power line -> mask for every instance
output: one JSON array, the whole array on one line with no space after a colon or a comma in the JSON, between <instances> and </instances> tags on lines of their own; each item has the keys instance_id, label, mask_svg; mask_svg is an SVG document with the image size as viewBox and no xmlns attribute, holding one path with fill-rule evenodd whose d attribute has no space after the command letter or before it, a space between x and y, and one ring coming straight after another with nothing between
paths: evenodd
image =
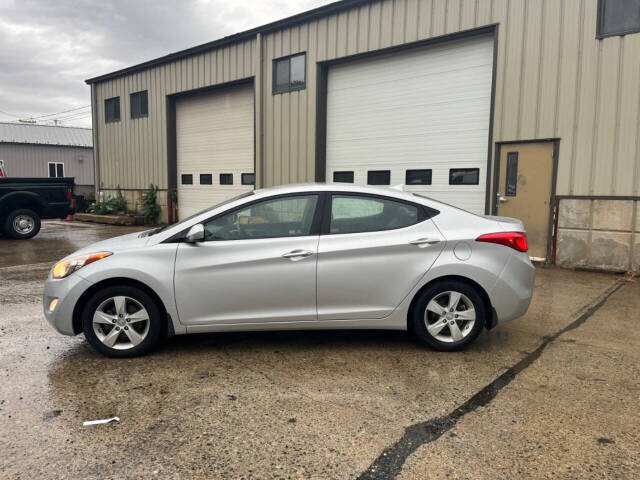
<instances>
[{"instance_id":1,"label":"power line","mask_svg":"<svg viewBox=\"0 0 640 480\"><path fill-rule=\"evenodd\" d=\"M1 110L0 109L0 113L2 113L8 116L13 117L18 117L20 116L16 114L12 114L8 112Z\"/></svg>"},{"instance_id":2,"label":"power line","mask_svg":"<svg viewBox=\"0 0 640 480\"><path fill-rule=\"evenodd\" d=\"M43 118L50 117L61 114L75 111L87 108L91 106L90 104L70 109L57 112L50 114L43 115L32 117L29 118L31 119L39 119Z\"/></svg>"}]
</instances>

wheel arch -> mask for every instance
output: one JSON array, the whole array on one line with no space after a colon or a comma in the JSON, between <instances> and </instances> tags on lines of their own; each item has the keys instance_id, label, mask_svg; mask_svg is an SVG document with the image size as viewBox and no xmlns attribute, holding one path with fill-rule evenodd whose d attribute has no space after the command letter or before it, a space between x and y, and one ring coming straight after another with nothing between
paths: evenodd
<instances>
[{"instance_id":1,"label":"wheel arch","mask_svg":"<svg viewBox=\"0 0 640 480\"><path fill-rule=\"evenodd\" d=\"M407 325L407 330L411 331L411 321L417 301L422 292L434 285L441 282L452 281L457 281L466 284L475 289L482 298L485 308L485 327L489 329L493 328L497 322L497 316L486 290L478 283L470 278L458 275L446 275L432 279L420 288L413 297L408 310L406 319Z\"/></svg>"},{"instance_id":2,"label":"wheel arch","mask_svg":"<svg viewBox=\"0 0 640 480\"><path fill-rule=\"evenodd\" d=\"M12 192L5 196L0 203L0 211L7 213L7 214L17 209L29 209L35 212L39 216L41 216L46 208L41 198L39 198L36 194L29 192Z\"/></svg>"},{"instance_id":3,"label":"wheel arch","mask_svg":"<svg viewBox=\"0 0 640 480\"><path fill-rule=\"evenodd\" d=\"M105 288L113 286L132 286L140 289L152 297L164 317L163 328L164 335L174 335L173 324L169 314L163 302L157 293L149 286L137 280L125 277L114 277L97 282L84 291L76 303L74 307L72 318L72 322L74 334L78 334L82 332L82 313L89 299L97 292Z\"/></svg>"}]
</instances>

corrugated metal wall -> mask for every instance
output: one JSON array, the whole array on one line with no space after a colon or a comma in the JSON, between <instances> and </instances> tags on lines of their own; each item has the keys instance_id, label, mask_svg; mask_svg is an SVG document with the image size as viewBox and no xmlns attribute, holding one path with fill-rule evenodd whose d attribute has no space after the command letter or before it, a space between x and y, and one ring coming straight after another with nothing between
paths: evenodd
<instances>
[{"instance_id":1,"label":"corrugated metal wall","mask_svg":"<svg viewBox=\"0 0 640 480\"><path fill-rule=\"evenodd\" d=\"M286 29L263 34L259 44L262 51L262 98L256 109L263 114L256 122L264 126L258 144L264 185L315 180L316 63L496 23L500 23L496 87L494 141L524 140L554 137L561 137L557 193L567 195L640 195L640 34L596 40L597 0L386 0L376 1ZM166 153L164 99L166 94L252 75L257 52L257 41L243 43L125 77L98 84L99 138L103 182L107 187L118 183L124 188L145 188L150 181L166 187ZM302 51L307 51L307 89L279 95L271 95L272 59ZM129 120L128 94L145 88L150 92L150 119ZM103 99L116 95L121 97L121 123L104 125Z\"/></svg>"},{"instance_id":2,"label":"corrugated metal wall","mask_svg":"<svg viewBox=\"0 0 640 480\"><path fill-rule=\"evenodd\" d=\"M48 162L59 162L64 163L65 176L74 178L77 185L94 185L93 148L40 145L0 143L0 159L4 160L5 168L9 177L49 177Z\"/></svg>"},{"instance_id":3,"label":"corrugated metal wall","mask_svg":"<svg viewBox=\"0 0 640 480\"><path fill-rule=\"evenodd\" d=\"M254 60L258 59L255 41L247 41L204 53L122 77L99 83L96 88L97 113L94 118L97 128L98 161L101 187L112 188L119 186L123 189L147 189L151 183L167 189L166 99L167 95L247 78L254 75ZM129 94L148 89L149 117L131 120ZM120 96L120 122L105 123L104 112L104 99Z\"/></svg>"}]
</instances>

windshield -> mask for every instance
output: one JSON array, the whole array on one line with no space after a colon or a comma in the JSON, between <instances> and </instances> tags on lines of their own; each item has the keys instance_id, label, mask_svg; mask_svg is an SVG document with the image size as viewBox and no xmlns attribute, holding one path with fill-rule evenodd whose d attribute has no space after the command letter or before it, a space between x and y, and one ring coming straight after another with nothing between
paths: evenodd
<instances>
[{"instance_id":1,"label":"windshield","mask_svg":"<svg viewBox=\"0 0 640 480\"><path fill-rule=\"evenodd\" d=\"M233 197L222 202L207 208L192 215L184 219L179 222L154 229L146 233L147 236L151 236L161 232L169 228L186 222L204 213L208 212L225 205L254 194L252 190Z\"/></svg>"}]
</instances>

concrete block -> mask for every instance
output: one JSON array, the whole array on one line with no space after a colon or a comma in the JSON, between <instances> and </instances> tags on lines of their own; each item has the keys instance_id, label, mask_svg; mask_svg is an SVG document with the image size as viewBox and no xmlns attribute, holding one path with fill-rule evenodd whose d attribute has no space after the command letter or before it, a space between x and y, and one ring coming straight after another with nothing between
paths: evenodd
<instances>
[{"instance_id":1,"label":"concrete block","mask_svg":"<svg viewBox=\"0 0 640 480\"><path fill-rule=\"evenodd\" d=\"M561 199L559 204L558 225L559 228L567 228L588 229L589 227L590 211L591 200L579 199Z\"/></svg>"},{"instance_id":2,"label":"concrete block","mask_svg":"<svg viewBox=\"0 0 640 480\"><path fill-rule=\"evenodd\" d=\"M558 229L557 238L556 264L569 267L584 266L587 264L588 243L588 231L562 229Z\"/></svg>"},{"instance_id":3,"label":"concrete block","mask_svg":"<svg viewBox=\"0 0 640 480\"><path fill-rule=\"evenodd\" d=\"M591 250L588 262L588 266L595 268L614 271L626 271L630 269L629 258L631 237L631 233L607 232L593 231L592 235Z\"/></svg>"},{"instance_id":4,"label":"concrete block","mask_svg":"<svg viewBox=\"0 0 640 480\"><path fill-rule=\"evenodd\" d=\"M633 200L594 200L593 229L606 230L610 230L631 231L632 226L633 204Z\"/></svg>"}]
</instances>

